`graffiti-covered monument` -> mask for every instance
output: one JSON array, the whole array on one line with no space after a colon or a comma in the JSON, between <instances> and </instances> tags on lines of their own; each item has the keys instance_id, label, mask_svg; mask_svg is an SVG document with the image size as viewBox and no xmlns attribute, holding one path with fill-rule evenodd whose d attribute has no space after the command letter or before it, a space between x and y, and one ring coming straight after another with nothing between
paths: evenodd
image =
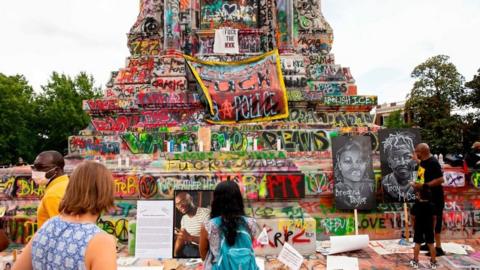
<instances>
[{"instance_id":1,"label":"graffiti-covered monument","mask_svg":"<svg viewBox=\"0 0 480 270\"><path fill-rule=\"evenodd\" d=\"M132 223L135 216L135 200L154 199L173 200L174 190L211 189L220 181L231 180L238 182L243 190L248 212L257 218L260 225L268 228L270 244L257 247L258 254L277 254L286 240L305 254L314 254L316 240L337 232L328 224L330 216L345 222L344 233L349 233L353 223L332 211L331 199L333 188L331 136L341 133L369 134L375 140L373 118L369 112L376 103L376 97L358 95L355 83L349 69L336 64L332 53L333 31L321 13L320 1L270 0L214 1L157 1L143 0L140 5L140 14L127 36L130 53L125 66L114 72L102 99L86 100L83 105L92 118L91 125L79 135L69 138L69 153L104 162L115 171L116 194L120 204L129 206L125 217L114 215L107 222L115 226L119 219ZM134 236L117 235L123 242Z\"/></svg>"},{"instance_id":2,"label":"graffiti-covered monument","mask_svg":"<svg viewBox=\"0 0 480 270\"><path fill-rule=\"evenodd\" d=\"M344 135L360 135L351 145L368 149L369 166L375 173L368 184L371 194L368 210L359 213L359 230L374 239L400 238L404 225L402 204L384 203L381 191L378 128L370 111L377 102L376 96L359 95L349 68L337 64L332 53L333 30L321 13L321 0L140 0L140 13L128 34L129 55L124 66L113 72L101 99L84 100L83 108L91 117L91 125L69 138L68 171L83 159L97 160L105 164L114 172L116 209L100 218L99 226L116 237L133 252L135 233L136 201L141 200L173 200L175 190L212 190L219 181L235 180L242 188L247 213L255 217L261 227L267 228L268 244L259 245L255 251L260 255L278 254L284 242L290 243L304 255L315 254L315 240L327 239L331 235L354 234L353 212L336 206L333 195L335 179L332 142ZM448 193L446 215L455 214L469 215L469 211L455 193ZM472 234L473 225L457 224L452 217L453 223L445 229L449 237L464 237ZM23 206L33 210L42 192L32 185L32 192L24 192L17 199L30 199ZM26 176L17 176L16 184L28 186L31 180ZM454 209L448 207L450 201L458 201ZM11 237L19 243L29 239ZM463 228L462 233L455 229L457 225ZM32 219L17 219L33 223Z\"/></svg>"}]
</instances>

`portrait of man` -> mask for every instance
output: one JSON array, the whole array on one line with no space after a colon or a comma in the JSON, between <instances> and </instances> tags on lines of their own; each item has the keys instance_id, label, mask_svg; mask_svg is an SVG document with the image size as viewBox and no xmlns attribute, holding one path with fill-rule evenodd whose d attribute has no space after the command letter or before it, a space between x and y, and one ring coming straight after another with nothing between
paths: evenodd
<instances>
[{"instance_id":1,"label":"portrait of man","mask_svg":"<svg viewBox=\"0 0 480 270\"><path fill-rule=\"evenodd\" d=\"M334 188L335 202L336 209L349 209L368 210L374 208L376 204L375 199L375 189L372 164L371 159L371 143L369 137L361 136L340 136L332 139L332 150L335 155L333 159L335 184Z\"/></svg>"},{"instance_id":2,"label":"portrait of man","mask_svg":"<svg viewBox=\"0 0 480 270\"><path fill-rule=\"evenodd\" d=\"M388 202L411 202L415 200L415 195L414 188L409 183L415 179L417 172L416 167L417 163L412 159L415 147L420 141L420 135L418 129L384 129L379 131L380 149L382 176L381 186L383 191L384 200Z\"/></svg>"},{"instance_id":3,"label":"portrait of man","mask_svg":"<svg viewBox=\"0 0 480 270\"><path fill-rule=\"evenodd\" d=\"M213 191L175 191L175 208L174 245L173 258L200 258L199 247L200 230L204 223L210 219L210 205L213 195Z\"/></svg>"}]
</instances>

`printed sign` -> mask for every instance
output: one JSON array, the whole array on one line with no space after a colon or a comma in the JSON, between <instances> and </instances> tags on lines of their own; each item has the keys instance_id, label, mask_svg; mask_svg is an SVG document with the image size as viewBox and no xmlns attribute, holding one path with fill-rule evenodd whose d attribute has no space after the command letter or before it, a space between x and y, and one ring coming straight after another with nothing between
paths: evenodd
<instances>
[{"instance_id":1,"label":"printed sign","mask_svg":"<svg viewBox=\"0 0 480 270\"><path fill-rule=\"evenodd\" d=\"M214 53L225 54L238 54L239 52L238 34L238 30L236 29L215 29Z\"/></svg>"}]
</instances>

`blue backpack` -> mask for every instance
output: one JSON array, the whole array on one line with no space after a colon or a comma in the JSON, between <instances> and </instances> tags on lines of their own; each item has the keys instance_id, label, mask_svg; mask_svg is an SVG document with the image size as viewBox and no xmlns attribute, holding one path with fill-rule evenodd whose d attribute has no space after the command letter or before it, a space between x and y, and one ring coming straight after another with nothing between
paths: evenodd
<instances>
[{"instance_id":1,"label":"blue backpack","mask_svg":"<svg viewBox=\"0 0 480 270\"><path fill-rule=\"evenodd\" d=\"M252 245L252 239L246 225L246 219L245 223L237 228L237 233L234 245L229 246L223 232L221 232L220 243L220 249L219 254L212 266L212 270L258 270L259 268L256 264L255 257ZM217 217L212 220L215 225L220 228L222 222L221 217Z\"/></svg>"}]
</instances>

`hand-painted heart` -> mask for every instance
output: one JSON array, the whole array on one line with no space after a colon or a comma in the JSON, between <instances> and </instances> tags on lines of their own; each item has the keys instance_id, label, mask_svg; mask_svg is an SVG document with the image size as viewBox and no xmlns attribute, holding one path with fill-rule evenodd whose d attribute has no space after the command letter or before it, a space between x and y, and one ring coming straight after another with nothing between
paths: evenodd
<instances>
[{"instance_id":1,"label":"hand-painted heart","mask_svg":"<svg viewBox=\"0 0 480 270\"><path fill-rule=\"evenodd\" d=\"M236 4L224 4L223 7L228 13L228 14L232 14L236 9Z\"/></svg>"}]
</instances>

